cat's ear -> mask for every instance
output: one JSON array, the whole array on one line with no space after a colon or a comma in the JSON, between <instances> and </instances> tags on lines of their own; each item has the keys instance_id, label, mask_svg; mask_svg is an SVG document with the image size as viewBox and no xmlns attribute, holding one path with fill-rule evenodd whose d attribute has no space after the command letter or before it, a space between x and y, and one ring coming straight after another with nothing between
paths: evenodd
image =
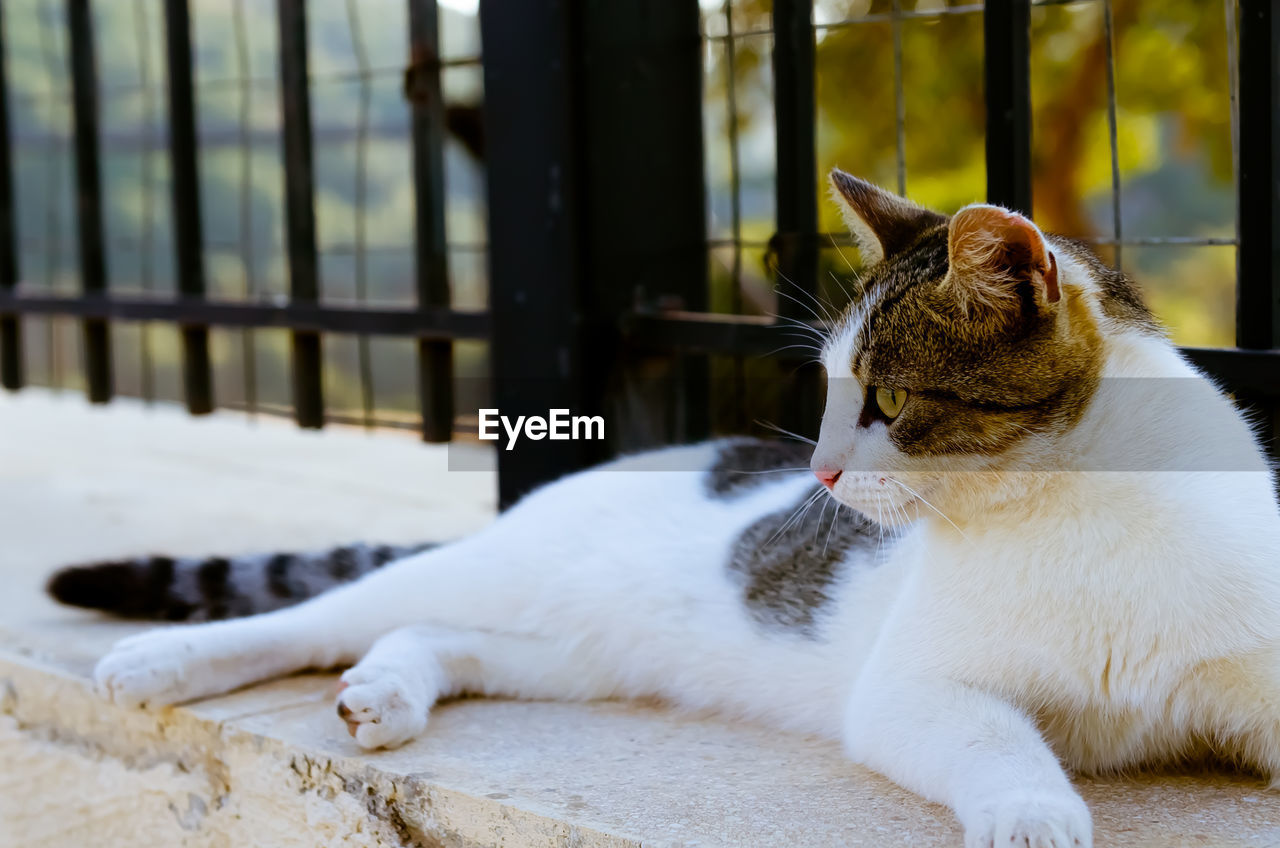
<instances>
[{"instance_id":1,"label":"cat's ear","mask_svg":"<svg viewBox=\"0 0 1280 848\"><path fill-rule=\"evenodd\" d=\"M924 229L944 223L945 217L838 169L833 169L829 176L832 196L841 210L844 221L862 253L865 264L873 264L908 247Z\"/></svg>"},{"instance_id":2,"label":"cat's ear","mask_svg":"<svg viewBox=\"0 0 1280 848\"><path fill-rule=\"evenodd\" d=\"M948 243L949 271L942 285L956 294L966 312L975 306L994 311L1019 310L1027 292L1042 309L1059 301L1061 296L1056 259L1039 228L1024 216L993 205L975 204L962 209L950 219Z\"/></svg>"}]
</instances>

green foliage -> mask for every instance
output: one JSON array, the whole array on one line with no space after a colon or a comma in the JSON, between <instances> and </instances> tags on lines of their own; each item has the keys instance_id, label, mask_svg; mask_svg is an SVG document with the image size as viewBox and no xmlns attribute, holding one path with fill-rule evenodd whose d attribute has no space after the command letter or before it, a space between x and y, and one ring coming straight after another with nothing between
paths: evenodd
<instances>
[{"instance_id":1,"label":"green foliage","mask_svg":"<svg viewBox=\"0 0 1280 848\"><path fill-rule=\"evenodd\" d=\"M1113 21L1116 69L1117 143L1124 237L1232 237L1234 221L1226 19L1223 4L1198 0L1113 0ZM1084 0L1032 9L1032 76L1035 219L1047 229L1079 237L1112 239L1115 228L1111 203L1112 163L1108 127L1103 2ZM978 12L904 19L900 22L905 190L916 201L948 212L985 197L982 19ZM899 188L894 43L891 0L817 0L815 7L819 197L826 198L824 171L836 165L889 187ZM1230 248L1164 246L1126 249L1121 256L1125 269L1137 277L1178 341L1190 344L1231 345L1233 271ZM772 133L772 109L741 107L767 88L767 43L755 36L740 39L735 76L744 172L750 185L772 179L771 151L754 139ZM733 0L734 30L756 31L770 26L770 0ZM708 141L713 216L723 185L726 126L717 125ZM707 97L712 103L726 99L729 80L720 48L709 52ZM772 232L772 208L744 194L744 233ZM765 284L762 250L749 250L745 285L758 293ZM971 5L971 0L900 0L906 12ZM710 32L725 32L722 6L703 4ZM823 228L838 233L842 227L834 208L824 201L819 208Z\"/></svg>"}]
</instances>

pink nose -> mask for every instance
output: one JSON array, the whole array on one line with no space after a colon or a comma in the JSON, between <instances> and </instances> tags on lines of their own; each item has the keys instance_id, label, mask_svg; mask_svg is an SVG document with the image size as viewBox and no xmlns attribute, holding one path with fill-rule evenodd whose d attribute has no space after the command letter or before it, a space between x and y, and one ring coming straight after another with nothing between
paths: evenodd
<instances>
[{"instance_id":1,"label":"pink nose","mask_svg":"<svg viewBox=\"0 0 1280 848\"><path fill-rule=\"evenodd\" d=\"M814 473L818 480L828 489L832 489L842 474L842 470L838 469L820 468L816 468Z\"/></svg>"}]
</instances>

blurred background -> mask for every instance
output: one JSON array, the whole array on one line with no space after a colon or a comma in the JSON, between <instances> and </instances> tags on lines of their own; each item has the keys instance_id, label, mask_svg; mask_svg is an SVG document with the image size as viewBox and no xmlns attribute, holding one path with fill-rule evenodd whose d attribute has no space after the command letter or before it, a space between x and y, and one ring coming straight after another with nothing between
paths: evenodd
<instances>
[{"instance_id":1,"label":"blurred background","mask_svg":"<svg viewBox=\"0 0 1280 848\"><path fill-rule=\"evenodd\" d=\"M280 21L304 21L318 302L323 306L413 310L420 303L422 258L415 253L423 197L437 198L444 237L434 267L448 279L442 307L496 321L487 331L448 333L433 373L452 380L449 436L474 432L476 408L493 401L493 337L519 356L522 297L492 303L494 255L518 263L528 245L491 243L489 204L505 190L524 192L519 144L501 121L513 108L485 103L486 81L508 81L526 59L535 101L539 60L563 50L561 113L535 103L530 137L561 131L580 215L592 220L571 235L575 286L598 293L584 311L588 352L607 338L606 365L583 365L586 383L611 386L609 406L627 421L607 451L754 427L757 420L816 426L813 392L795 404L779 388L777 364L760 359L791 342L740 344L742 336L781 315L808 323L846 303L860 263L824 193L823 173L836 165L947 213L988 196L984 4L954 0L817 0L779 5L763 0L685 0L668 3L570 3L486 4L485 15L543 20L564 39L527 57L511 56L501 20L490 25L496 43L485 45L479 0L418 3L436 22L432 55L413 55L405 0L188 0L202 255L207 300L284 305L291 289ZM1236 345L1236 1L1204 0L1026 0L988 7L1025 7L1029 53L1031 212L1044 229L1086 239L1140 282L1177 343L1200 348ZM5 0L2 13L19 294L77 296L82 290L70 8L87 5L95 65L106 293L173 299L182 287L176 270L166 12L173 0ZM421 429L427 358L413 334L326 332L319 352L324 422ZM608 122L636 121L635 146L647 145L663 115L644 111L670 83L675 126L695 103L694 123L662 138L655 180L691 183L677 201L700 219L676 239L654 236L657 279L671 243L684 246L672 291L634 277L635 251L669 223L660 198L639 198L611 233L603 223L621 203L599 200L610 163L644 160ZM222 326L211 320L208 349L215 406L257 414L293 415L296 327ZM115 393L158 401L184 400L184 350L179 322L113 320L110 344ZM79 391L86 389L84 337L75 315L25 314L20 323L25 383ZM644 316L682 312L751 317L721 324L727 343L643 340L621 355L612 346L634 341L634 321L600 335L592 314ZM415 165L415 109L439 131L439 178ZM779 9L805 33L779 66ZM813 263L797 262L785 239L808 222ZM530 170L544 167L536 140L529 142ZM599 58L624 39L616 69ZM796 145L812 147L811 159L789 154ZM415 72L432 75L423 95Z\"/></svg>"},{"instance_id":2,"label":"blurred background","mask_svg":"<svg viewBox=\"0 0 1280 848\"><path fill-rule=\"evenodd\" d=\"M1225 346L1234 343L1235 198L1232 164L1232 66L1226 26L1236 4L1200 0L1083 0L1079 2L1031 2L1032 215L1042 229L1087 240L1142 283L1154 308L1180 345ZM983 6L958 0L815 0L817 160L821 169L836 165L945 213L986 197ZM773 107L769 58L773 43L767 0L743 0L727 4L702 3L706 62L707 164L712 232L719 237L737 236L744 251L742 275L752 303L769 303L772 284L762 270L759 249L775 230ZM730 290L734 264L731 248L712 249L714 290ZM736 111L741 223L733 228L731 111ZM822 202L819 216L824 232L840 232L840 217L831 203ZM824 261L837 271L845 265L828 244Z\"/></svg>"},{"instance_id":3,"label":"blurred background","mask_svg":"<svg viewBox=\"0 0 1280 848\"><path fill-rule=\"evenodd\" d=\"M320 297L332 304L415 304L411 108L403 89L409 54L407 4L398 0L322 0L306 4ZM279 301L289 293L281 129L279 33L274 0L192 0L190 8L206 285L210 299ZM90 4L97 61L100 147L108 290L113 293L169 295L176 293L163 0L96 0ZM81 290L67 10L64 0L16 0L3 7L22 289L74 294ZM373 378L369 414L383 425L409 424L418 407L413 342L405 339L368 339L363 355L354 336L330 335L325 341L325 386L330 416L364 420L361 369ZM453 134L444 142L449 282L453 304L462 310L487 306L484 167ZM218 406L291 415L288 332L281 330L212 330L210 340ZM164 323L114 322L115 389L121 395L176 401L184 399L178 328ZM447 104L477 110L483 94L476 2L439 5L440 81ZM28 318L24 335L28 379L32 384L84 390L85 380L79 323L69 318ZM459 341L455 361L460 376L485 374L484 345Z\"/></svg>"}]
</instances>

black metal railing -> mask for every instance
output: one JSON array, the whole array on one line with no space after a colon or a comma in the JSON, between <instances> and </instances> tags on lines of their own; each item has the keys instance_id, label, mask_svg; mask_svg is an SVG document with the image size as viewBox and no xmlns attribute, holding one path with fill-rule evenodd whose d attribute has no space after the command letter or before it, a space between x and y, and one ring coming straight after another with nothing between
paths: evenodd
<instances>
[{"instance_id":1,"label":"black metal railing","mask_svg":"<svg viewBox=\"0 0 1280 848\"><path fill-rule=\"evenodd\" d=\"M445 134L449 121L441 93L440 38L435 0L408 0L407 72L415 221L413 232L415 306L328 305L320 289L306 0L276 0L288 302L210 300L206 286L189 0L164 0L176 296L114 295L107 290L92 22L89 0L67 0L65 20L72 92L81 293L73 297L21 287L5 65L0 53L0 381L11 391L24 386L23 318L67 316L83 323L86 391L98 403L113 397L111 327L118 321L160 322L181 328L182 382L189 411L202 414L217 405L210 356L210 328L286 329L290 335L293 416L306 428L334 419L323 392L325 334L352 334L359 342L365 421L372 419L368 339L403 336L415 340L421 432L428 441L450 440L457 420L454 343L466 339L488 342L491 404L514 416L560 407L652 426L617 429L609 442L544 442L535 450L499 452L500 500L506 504L539 482L644 443L697 439L724 427L709 409L713 369L727 360L741 382L744 360L774 355L775 409L784 428L812 434L821 415L820 374L783 350L775 318L709 312L703 110L703 33L697 0L539 0L515 4L483 0L480 11L484 97L482 151L488 174L488 311L453 308L445 227ZM1280 431L1280 216L1277 209L1280 25L1270 0L1239 0L1239 40L1228 45L1238 70L1238 238L1195 242L1238 245L1236 349L1188 349L1186 353ZM819 297L821 233L815 137L815 27L812 0L775 0L771 13L777 225L770 244L777 281L799 297ZM906 10L895 0L886 12L862 17L892 23L899 189L906 183L901 24L930 15L984 15L987 198L1013 208L1031 210L1030 9L1062 0L997 0L924 12ZM1090 0L1105 6L1113 204L1120 207L1110 0ZM356 137L361 164L367 156L369 59L361 52L355 80L365 83ZM356 290L364 288L365 222L356 225ZM1124 245L1183 241L1125 238L1118 213L1105 244ZM779 300L782 320L811 320L798 302ZM741 265L742 219L735 204L730 242ZM735 423L752 420L750 401L740 393ZM727 57L732 66L735 35L727 3ZM738 181L737 138L730 141L731 178ZM1229 34L1236 30L1236 7L1227 3ZM730 133L737 125L730 85Z\"/></svg>"}]
</instances>

